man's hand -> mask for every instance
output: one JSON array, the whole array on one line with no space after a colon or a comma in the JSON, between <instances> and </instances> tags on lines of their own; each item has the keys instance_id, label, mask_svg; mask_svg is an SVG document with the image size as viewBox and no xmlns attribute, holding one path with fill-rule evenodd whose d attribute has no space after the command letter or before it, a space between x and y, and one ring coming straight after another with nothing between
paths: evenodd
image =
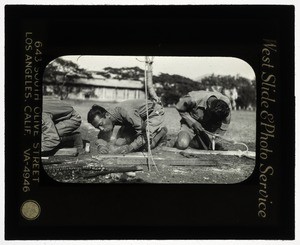
<instances>
[{"instance_id":1,"label":"man's hand","mask_svg":"<svg viewBox=\"0 0 300 245\"><path fill-rule=\"evenodd\" d=\"M97 147L102 146L107 146L108 143L106 143L108 142L102 139L97 139L95 143L95 144Z\"/></svg>"},{"instance_id":2,"label":"man's hand","mask_svg":"<svg viewBox=\"0 0 300 245\"><path fill-rule=\"evenodd\" d=\"M109 150L108 145L106 141L102 139L98 139L95 143L95 144L97 147L97 149L98 153L103 154L108 154L109 152Z\"/></svg>"},{"instance_id":3,"label":"man's hand","mask_svg":"<svg viewBox=\"0 0 300 245\"><path fill-rule=\"evenodd\" d=\"M124 146L114 147L114 149L111 149L113 154L126 154L133 151L133 147L130 145L122 145Z\"/></svg>"},{"instance_id":4,"label":"man's hand","mask_svg":"<svg viewBox=\"0 0 300 245\"><path fill-rule=\"evenodd\" d=\"M123 145L125 146L121 146L120 152L121 151L120 153L122 154L126 154L132 152L133 150L133 148L129 145Z\"/></svg>"},{"instance_id":5,"label":"man's hand","mask_svg":"<svg viewBox=\"0 0 300 245\"><path fill-rule=\"evenodd\" d=\"M192 124L192 128L193 128L196 134L198 134L203 131L204 131L204 129L201 124L202 123L200 123L196 121L196 122Z\"/></svg>"},{"instance_id":6,"label":"man's hand","mask_svg":"<svg viewBox=\"0 0 300 245\"><path fill-rule=\"evenodd\" d=\"M109 148L106 146L102 146L100 145L97 147L98 153L103 154L108 154L109 152Z\"/></svg>"}]
</instances>

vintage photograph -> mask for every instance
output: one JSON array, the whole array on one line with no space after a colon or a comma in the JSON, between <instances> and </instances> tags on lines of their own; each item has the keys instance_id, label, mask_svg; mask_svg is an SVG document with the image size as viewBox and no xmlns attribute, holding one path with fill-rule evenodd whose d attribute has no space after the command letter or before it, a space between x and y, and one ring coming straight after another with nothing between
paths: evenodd
<instances>
[{"instance_id":1,"label":"vintage photograph","mask_svg":"<svg viewBox=\"0 0 300 245\"><path fill-rule=\"evenodd\" d=\"M144 6L71 5L6 5L5 10L5 240L63 240L132 239L153 240L184 239L253 239L292 240L295 236L295 159L294 35L295 7L291 5L163 5Z\"/></svg>"},{"instance_id":2,"label":"vintage photograph","mask_svg":"<svg viewBox=\"0 0 300 245\"><path fill-rule=\"evenodd\" d=\"M57 57L46 66L43 76L43 102L41 146L43 168L50 177L59 182L80 183L193 183L228 184L242 182L252 174L255 166L256 132L256 80L254 71L248 63L240 59L231 57L121 56L96 56L75 55Z\"/></svg>"}]
</instances>

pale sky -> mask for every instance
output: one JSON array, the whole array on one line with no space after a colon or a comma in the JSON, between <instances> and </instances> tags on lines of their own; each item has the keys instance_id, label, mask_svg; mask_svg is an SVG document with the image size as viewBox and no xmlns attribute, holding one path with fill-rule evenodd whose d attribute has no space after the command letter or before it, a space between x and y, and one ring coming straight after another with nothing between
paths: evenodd
<instances>
[{"instance_id":1,"label":"pale sky","mask_svg":"<svg viewBox=\"0 0 300 245\"><path fill-rule=\"evenodd\" d=\"M194 80L200 77L214 73L216 75L230 75L235 76L238 74L243 77L247 78L251 80L255 79L255 75L253 70L249 64L241 59L229 57L169 57L155 56L153 64L153 74L158 75L161 73L167 73L171 75L176 74L184 76ZM80 68L84 68L88 70L99 71L106 67L120 68L123 67L132 67L137 66L143 69L145 65L143 61L145 60L145 56L62 56L61 58L72 61L80 66Z\"/></svg>"}]
</instances>

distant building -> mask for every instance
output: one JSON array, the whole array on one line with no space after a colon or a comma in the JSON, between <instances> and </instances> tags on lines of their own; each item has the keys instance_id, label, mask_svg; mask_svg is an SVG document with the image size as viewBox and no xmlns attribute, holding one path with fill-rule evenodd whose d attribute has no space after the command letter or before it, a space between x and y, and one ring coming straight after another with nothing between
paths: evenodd
<instances>
[{"instance_id":1,"label":"distant building","mask_svg":"<svg viewBox=\"0 0 300 245\"><path fill-rule=\"evenodd\" d=\"M64 98L88 100L87 99L110 102L114 101L118 102L130 99L145 99L144 87L143 82L139 81L130 80L126 80L108 79L100 75L96 75L91 78L89 78L82 76L71 75L67 76L63 75L57 75L55 80L43 80L43 91L45 95L58 95Z\"/></svg>"}]
</instances>

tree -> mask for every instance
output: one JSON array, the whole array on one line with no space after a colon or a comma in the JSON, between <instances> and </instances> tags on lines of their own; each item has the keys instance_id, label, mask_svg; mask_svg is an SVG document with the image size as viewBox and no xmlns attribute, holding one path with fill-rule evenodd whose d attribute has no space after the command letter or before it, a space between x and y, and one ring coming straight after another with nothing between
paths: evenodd
<instances>
[{"instance_id":1,"label":"tree","mask_svg":"<svg viewBox=\"0 0 300 245\"><path fill-rule=\"evenodd\" d=\"M88 78L92 78L92 74L86 70L81 68L75 63L71 61L64 60L63 58L57 58L47 65L46 69L45 69L43 77L43 81L45 84L48 83L54 83L54 94L58 94L59 95L61 99L63 99L67 98L68 94L72 88L70 87L66 87L65 84L67 82L72 82L77 81L72 79L73 78L83 77Z\"/></svg>"},{"instance_id":2,"label":"tree","mask_svg":"<svg viewBox=\"0 0 300 245\"><path fill-rule=\"evenodd\" d=\"M250 105L254 106L256 103L256 81L254 80L250 80L241 76L236 76L236 77L228 75L229 76L224 76L211 74L211 75L205 77L200 81L202 85L210 90L212 87L217 86L221 87L221 90L228 89L237 88L238 95L239 95L236 101L237 106L244 108L248 107Z\"/></svg>"},{"instance_id":3,"label":"tree","mask_svg":"<svg viewBox=\"0 0 300 245\"><path fill-rule=\"evenodd\" d=\"M104 72L105 74L109 74L111 78L112 78L120 80L137 80L141 81L144 80L144 70L136 66L134 67L128 67L118 68L106 67L104 68Z\"/></svg>"},{"instance_id":4,"label":"tree","mask_svg":"<svg viewBox=\"0 0 300 245\"><path fill-rule=\"evenodd\" d=\"M249 79L242 77L239 76L235 81L236 86L239 94L238 98L236 102L238 107L244 108L244 109L248 107L250 105L254 106L256 103L256 85L255 81L250 81Z\"/></svg>"},{"instance_id":5,"label":"tree","mask_svg":"<svg viewBox=\"0 0 300 245\"><path fill-rule=\"evenodd\" d=\"M78 68L80 67L75 63L71 61L64 60L63 58L57 58L47 65L47 66L44 73L44 80L56 80L56 76L59 75L63 75L67 76L67 75L71 76L76 77L84 76L88 78L92 78L92 74L86 70L82 68Z\"/></svg>"},{"instance_id":6,"label":"tree","mask_svg":"<svg viewBox=\"0 0 300 245\"><path fill-rule=\"evenodd\" d=\"M203 89L203 87L201 84L194 81L188 78L178 75L171 75L166 73L162 73L158 76L154 76L153 78L153 82L156 87L157 87L156 91L159 97L161 97L164 104L166 105L170 105L174 104L178 102L179 98L191 91Z\"/></svg>"}]
</instances>

